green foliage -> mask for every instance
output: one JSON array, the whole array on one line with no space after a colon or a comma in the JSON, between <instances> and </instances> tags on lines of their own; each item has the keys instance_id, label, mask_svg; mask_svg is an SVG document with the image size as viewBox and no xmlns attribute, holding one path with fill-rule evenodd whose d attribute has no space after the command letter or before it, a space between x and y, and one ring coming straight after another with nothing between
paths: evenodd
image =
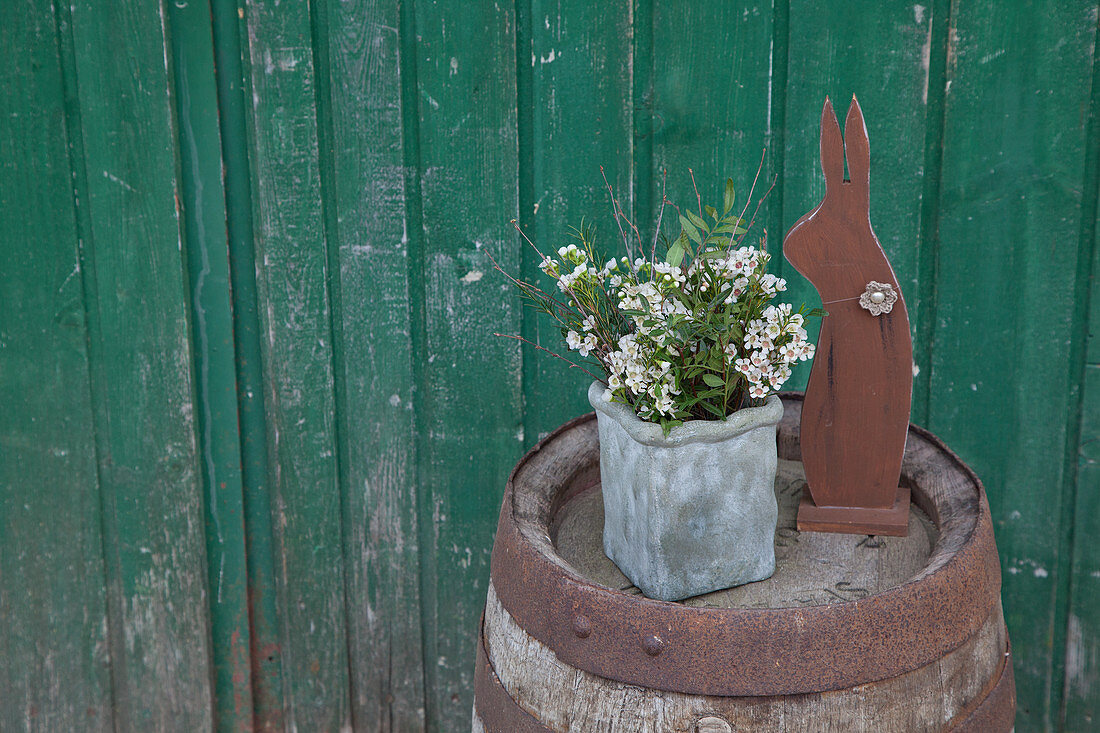
<instances>
[{"instance_id":1,"label":"green foliage","mask_svg":"<svg viewBox=\"0 0 1100 733\"><path fill-rule=\"evenodd\" d=\"M805 313L792 311L790 304L772 305L773 298L787 287L784 281L765 271L770 258L762 238L758 248L743 243L753 223L745 218L748 206L736 214L733 180L726 180L722 213L698 199L696 212L663 199L660 222L666 205L676 209L679 230L671 240L659 230L651 242L643 242L637 227L623 212L612 192L613 211L626 254L601 265L593 229L583 222L571 232L574 242L556 249L557 259L541 253L540 269L556 283L558 293L509 276L525 298L558 325L568 346L601 374L554 354L607 384L610 399L628 404L642 419L660 423L665 432L689 419L723 419L742 407L758 404L790 376L792 363L810 358L814 352L804 329ZM657 257L659 244L665 245L663 257Z\"/></svg>"}]
</instances>

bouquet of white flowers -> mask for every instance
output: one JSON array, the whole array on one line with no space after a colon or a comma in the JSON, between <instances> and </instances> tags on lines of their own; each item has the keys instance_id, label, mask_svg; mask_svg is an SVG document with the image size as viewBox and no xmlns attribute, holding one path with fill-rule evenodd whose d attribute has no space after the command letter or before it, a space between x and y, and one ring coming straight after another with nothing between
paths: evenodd
<instances>
[{"instance_id":1,"label":"bouquet of white flowers","mask_svg":"<svg viewBox=\"0 0 1100 733\"><path fill-rule=\"evenodd\" d=\"M534 305L558 323L569 349L600 363L608 390L604 398L629 405L641 419L661 424L665 433L689 419L721 420L744 406L757 405L791 376L791 364L812 358L815 346L808 342L804 318L818 313L794 312L790 304L770 304L786 287L785 281L767 272L766 234L756 248L743 243L753 223L744 221L747 207L735 215L733 181L728 179L721 213L697 199L699 213L677 207L663 197L656 233L646 254L638 228L627 218L609 186L615 217L627 254L600 264L592 229L583 225L574 231L577 242L558 248L556 258L542 254L540 269L555 281L560 295L508 276ZM681 232L672 241L661 236L660 225L666 205L676 207ZM656 256L660 244L664 257Z\"/></svg>"}]
</instances>

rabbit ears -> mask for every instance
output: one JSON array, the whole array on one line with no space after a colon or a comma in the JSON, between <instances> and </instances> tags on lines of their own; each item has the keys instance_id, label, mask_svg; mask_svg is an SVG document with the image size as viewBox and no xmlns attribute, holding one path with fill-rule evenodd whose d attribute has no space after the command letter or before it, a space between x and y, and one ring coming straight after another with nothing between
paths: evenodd
<instances>
[{"instance_id":1,"label":"rabbit ears","mask_svg":"<svg viewBox=\"0 0 1100 733\"><path fill-rule=\"evenodd\" d=\"M862 112L854 94L846 118L844 137L843 137L831 102L827 96L822 112L820 145L821 161L827 189L849 182L844 177L844 161L847 156L850 183L863 187L869 186L869 142Z\"/></svg>"}]
</instances>

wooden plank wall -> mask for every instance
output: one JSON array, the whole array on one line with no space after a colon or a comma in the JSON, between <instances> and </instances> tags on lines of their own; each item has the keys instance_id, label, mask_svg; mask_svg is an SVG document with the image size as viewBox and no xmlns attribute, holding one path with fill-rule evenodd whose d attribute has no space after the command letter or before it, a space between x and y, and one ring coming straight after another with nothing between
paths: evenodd
<instances>
[{"instance_id":1,"label":"wooden plank wall","mask_svg":"<svg viewBox=\"0 0 1100 733\"><path fill-rule=\"evenodd\" d=\"M916 365L913 419L943 437L986 481L1002 559L1005 610L1015 649L1019 731L1088 730L1100 724L1100 445L1098 182L1100 175L1100 89L1096 0L1022 3L783 0L687 3L641 0L500 3L210 0L98 4L23 0L0 4L0 45L11 61L0 72L0 657L0 730L468 730L472 698L473 648L504 477L524 450L564 420L587 410L584 376L493 331L554 345L558 334L521 305L488 259L535 277L535 260L509 222L552 249L584 215L612 240L601 165L627 211L647 230L665 189L678 200L690 193L689 166L711 200L728 174L744 197L764 148L764 178L779 177L763 219L775 254L786 229L823 196L817 141L821 102L829 94L842 111L857 93L868 122L873 158L872 220L910 302ZM774 269L791 279L791 299L815 303L814 290L777 256Z\"/></svg>"}]
</instances>

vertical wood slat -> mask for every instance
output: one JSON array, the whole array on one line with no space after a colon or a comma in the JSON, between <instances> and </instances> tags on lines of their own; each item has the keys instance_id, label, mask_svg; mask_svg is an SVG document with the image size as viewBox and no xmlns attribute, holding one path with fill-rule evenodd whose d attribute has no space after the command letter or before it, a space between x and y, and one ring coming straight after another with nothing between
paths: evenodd
<instances>
[{"instance_id":1,"label":"vertical wood slat","mask_svg":"<svg viewBox=\"0 0 1100 733\"><path fill-rule=\"evenodd\" d=\"M211 0L210 6L219 126L224 166L225 219L231 296L241 463L242 509L246 526L245 544L250 640L253 723L255 731L282 731L282 681L276 597L271 505L267 475L268 459L262 361L262 337L256 290L256 269L253 242L246 92L248 87L241 50L247 47L246 23L236 0Z\"/></svg>"},{"instance_id":2,"label":"vertical wood slat","mask_svg":"<svg viewBox=\"0 0 1100 733\"><path fill-rule=\"evenodd\" d=\"M198 731L212 728L211 653L207 622L201 479L198 472L184 263L176 202L179 189L163 5L122 1L106 6L77 3L63 10L63 43L68 45L69 80L82 144L72 155L82 161L75 178L89 336L95 433L101 486L115 720L117 729L185 728Z\"/></svg>"},{"instance_id":3,"label":"vertical wood slat","mask_svg":"<svg viewBox=\"0 0 1100 733\"><path fill-rule=\"evenodd\" d=\"M1022 730L1047 729L1056 722L1062 687L1063 629L1056 624L1064 598L1059 589L1068 559L1061 544L1069 527L1061 526L1067 489L1064 467L1070 367L1067 347L1072 338L1073 282L1076 278L1087 113L1096 23L1096 2L1073 2L1046 6L1042 14L960 2L953 8L940 206L936 328L934 333L929 424L981 475L988 490L1003 564L1007 620L1017 659L1018 727Z\"/></svg>"},{"instance_id":4,"label":"vertical wood slat","mask_svg":"<svg viewBox=\"0 0 1100 733\"><path fill-rule=\"evenodd\" d=\"M184 224L195 375L199 457L204 493L209 616L214 669L215 725L221 731L250 730L254 728L250 655L251 633L248 606L240 437L237 409L237 387L222 158L210 6L208 2L168 3L169 32L180 154L180 206Z\"/></svg>"},{"instance_id":5,"label":"vertical wood slat","mask_svg":"<svg viewBox=\"0 0 1100 733\"><path fill-rule=\"evenodd\" d=\"M468 5L426 0L414 4L417 108L403 111L419 119L420 221L409 221L410 246L415 248L413 297L420 303L413 326L418 364L415 405L421 442L418 464L421 595L424 615L424 662L428 730L458 730L468 725L472 701L472 660L478 620L485 593L492 536L505 476L522 448L516 436L522 425L519 348L512 342L492 337L492 331L518 333L520 317L507 283L494 276L484 248L513 273L519 267L519 248L508 222L517 217L516 58L514 8L510 5Z\"/></svg>"},{"instance_id":6,"label":"vertical wood slat","mask_svg":"<svg viewBox=\"0 0 1100 733\"><path fill-rule=\"evenodd\" d=\"M343 474L347 616L352 710L357 731L417 730L425 727L419 579L415 571L419 551L417 531L417 463L410 308L409 257L407 238L402 86L409 83L400 59L401 16L397 5L365 1L322 4L326 25L333 181L327 196L337 238L330 246L332 282L341 296L334 303L336 337L344 355L337 376L344 388L337 406Z\"/></svg>"},{"instance_id":7,"label":"vertical wood slat","mask_svg":"<svg viewBox=\"0 0 1100 733\"><path fill-rule=\"evenodd\" d=\"M87 338L67 142L64 86L56 17L50 1L0 5L0 49L18 49L0 73L0 249L4 254L0 279L0 546L0 657L5 660L0 677L0 730L113 730L98 485L86 343Z\"/></svg>"},{"instance_id":8,"label":"vertical wood slat","mask_svg":"<svg viewBox=\"0 0 1100 733\"><path fill-rule=\"evenodd\" d=\"M819 151L821 107L828 94L840 120L844 119L853 94L857 96L867 122L871 151L871 223L906 296L914 331L924 316L919 296L918 271L922 225L921 218L927 111L929 57L945 53L943 48L932 48L932 17L944 4L894 5L870 1L840 5L812 0L791 0L789 52L791 59L814 59L813 63L792 63L788 72L786 156L782 187L784 231L772 234L777 256L781 239L792 225L821 201L825 193ZM818 305L821 301L813 287L786 262L775 263L789 282L790 291L784 295L789 302ZM789 382L791 388L804 389L810 370L802 369Z\"/></svg>"},{"instance_id":9,"label":"vertical wood slat","mask_svg":"<svg viewBox=\"0 0 1100 733\"><path fill-rule=\"evenodd\" d=\"M343 556L331 312L326 281L329 277L316 97L315 51L308 5L249 3L247 8L248 76L253 104L250 127L253 161L252 189L258 300L262 333L270 492L275 554L277 607L281 631L279 645L283 682L283 723L289 728L340 729L351 725Z\"/></svg>"},{"instance_id":10,"label":"vertical wood slat","mask_svg":"<svg viewBox=\"0 0 1100 733\"><path fill-rule=\"evenodd\" d=\"M652 52L657 64L653 79L653 135L652 188L647 194L652 208L638 214L650 231L661 200L661 170L667 170L667 195L676 204L697 211L697 202L687 168L692 168L703 204L717 205L722 199L726 177L734 178L739 209L746 199L755 172L768 141L768 124L770 117L773 15L770 8L756 3L738 2L707 6L696 4L681 8L665 2L654 3ZM754 198L762 194L775 172L770 158L766 163ZM760 236L768 220L761 216L753 230ZM674 210L670 210L668 222L678 232Z\"/></svg>"},{"instance_id":11,"label":"vertical wood slat","mask_svg":"<svg viewBox=\"0 0 1100 733\"><path fill-rule=\"evenodd\" d=\"M521 30L526 31L526 43L517 53L521 194L519 220L527 234L547 256L569 241L569 230L584 223L595 226L604 257L623 255L608 195L600 171L601 165L625 210L632 215L633 149L633 99L631 53L632 0L597 3L563 10L559 3L534 0L529 6ZM523 350L524 378L524 445L529 447L563 422L590 410L586 397L589 376L526 345ZM551 351L566 353L559 330L545 317L526 307L523 312L523 336ZM538 255L524 242L520 249L524 275L556 292L556 286L538 271ZM571 152L577 141L585 141L583 156ZM490 273L500 283L501 275Z\"/></svg>"},{"instance_id":12,"label":"vertical wood slat","mask_svg":"<svg viewBox=\"0 0 1100 733\"><path fill-rule=\"evenodd\" d=\"M1078 410L1069 417L1078 423L1069 469L1076 472L1075 501L1069 508L1072 513L1072 543L1066 619L1063 700L1060 721L1062 731L1093 728L1100 719L1100 624L1096 610L1100 602L1100 554L1094 540L1100 533L1100 396L1100 241L1100 62L1094 41L1092 84L1088 128L1087 153L1085 158L1079 268L1076 289L1075 331L1079 340L1071 354L1071 365L1079 372ZM1100 41L1100 27L1098 23L1097 36Z\"/></svg>"}]
</instances>

